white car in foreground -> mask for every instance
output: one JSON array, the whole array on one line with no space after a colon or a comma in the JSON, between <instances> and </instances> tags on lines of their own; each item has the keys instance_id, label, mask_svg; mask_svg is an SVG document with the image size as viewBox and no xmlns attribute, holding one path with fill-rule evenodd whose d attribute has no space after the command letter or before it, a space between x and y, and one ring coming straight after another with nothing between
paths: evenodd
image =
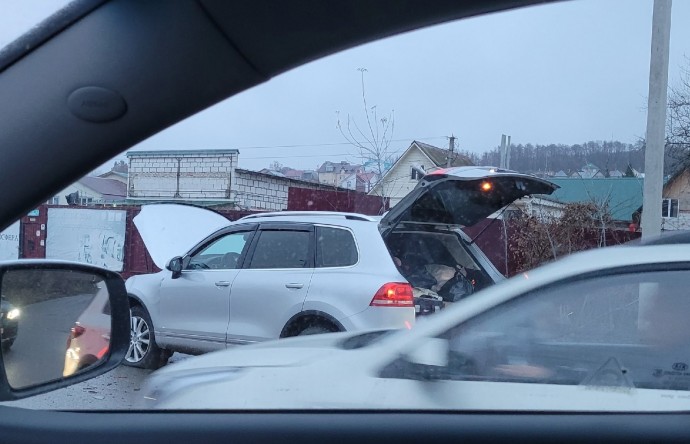
<instances>
[{"instance_id":1,"label":"white car in foreground","mask_svg":"<svg viewBox=\"0 0 690 444\"><path fill-rule=\"evenodd\" d=\"M622 246L581 253L503 282L471 296L408 331L327 334L276 341L209 354L179 362L153 374L146 387L144 404L159 409L187 409L199 406L208 409L370 409L417 410L424 409L542 411L629 411L690 410L690 329L686 328L690 310L690 297L686 292L690 277L690 249L667 246ZM345 378L349 384L336 383Z\"/></svg>"}]
</instances>

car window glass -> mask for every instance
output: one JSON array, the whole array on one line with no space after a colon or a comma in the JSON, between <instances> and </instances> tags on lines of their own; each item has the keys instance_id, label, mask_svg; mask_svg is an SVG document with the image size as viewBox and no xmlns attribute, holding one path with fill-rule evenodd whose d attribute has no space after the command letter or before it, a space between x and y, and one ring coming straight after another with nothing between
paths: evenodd
<instances>
[{"instance_id":1,"label":"car window glass","mask_svg":"<svg viewBox=\"0 0 690 444\"><path fill-rule=\"evenodd\" d=\"M95 131L82 148L112 152L117 143L124 151L77 182L56 188L17 222L0 233L0 260L51 259L89 263L121 273L149 318L152 366L198 365L192 354L226 346L233 328L237 343L281 339L286 335L328 330L340 325L351 335L363 330L409 329L413 334L448 316L459 305L481 302L485 288L576 252L626 243L641 236L643 186L651 176L645 167L647 110L653 1L585 0L528 7L455 21L365 44L271 76L271 80L243 91L173 125L178 107L212 103L209 96L257 79L239 79L242 70L229 69L225 85L213 84L218 75L160 45L171 40L152 41L146 47L180 69L169 69L161 79L167 101L140 101L139 82L120 82L125 72L150 72L152 59L114 57L108 50L128 47L104 44L111 33L100 33L86 53L75 50L69 60L97 60L102 49L111 62L107 85L127 102L127 115L110 123L80 123L108 133L107 144L99 144ZM602 379L612 370L614 383L644 386L643 375L683 377L688 357L654 345L643 334L645 292L677 277L664 273L601 278L572 282L530 294L483 314L443 335L453 350L444 380L547 382L540 390L553 391ZM224 375L229 395L219 400L215 383L186 388L199 375L179 376L181 390L161 397L183 409L292 407L355 406L359 408L409 408L439 407L440 392L451 384L414 381L414 390L359 396L352 385L370 386L357 354L363 339L344 342L348 357L333 364L326 349L304 347L308 360L289 352L286 363L263 345L276 378L261 378L263 357L237 357L245 351L231 349L219 365L243 368L239 377ZM313 232L253 231L250 238L222 237L207 245L198 243L217 230L245 229L214 222L198 236L173 236L156 223L145 241L134 220L141 208L155 202L175 202L205 207L231 221L269 211L287 221L291 211L353 212L375 218L391 210L415 189L430 183L428 173L440 178L446 168L465 165L501 167L547 180L561 187L548 196L533 192L487 217L482 216L507 203L494 182L462 186L449 182L424 196L396 226L386 226L380 252L353 224L319 214L308 223L350 227L354 242L341 231L315 228ZM689 2L673 2L663 199L656 212L666 233L690 228L690 197L688 175L690 64ZM42 58L60 42L49 41L28 49L22 62L35 70L22 78L41 88L27 91L20 109L15 115L41 131L4 132L11 149L45 145L31 138L52 130L56 140L72 140L63 127L75 119L44 119L52 107L37 106L30 98L63 84L67 86L49 97L62 98L84 85L84 71L55 63L33 63L33 51ZM27 404L31 408L80 409L140 408L149 394L143 388L150 371L126 363L98 382ZM33 25L64 0L11 0L0 5L0 46ZM253 49L257 66L270 68L278 55L291 56L291 48L276 52L242 37L241 29L235 29L239 49ZM300 373L314 390L296 392L304 381L282 377L294 367L292 359L319 364ZM183 33L203 60L210 33ZM176 89L182 73L197 73L199 88ZM165 268L172 257L190 251L181 274ZM460 396L441 408L473 409L476 405ZM290 274L310 275L310 267L341 267L315 271L311 279L279 279ZM173 214L160 222L196 225L192 219ZM0 96L23 90L0 80ZM130 130L158 122L159 134ZM396 360L400 349L382 349L382 359ZM182 302L158 296L163 284ZM160 259L154 244L176 247ZM243 276L247 277L249 296L237 292ZM281 303L256 304L257 288L262 296ZM123 29L121 45L138 44ZM459 229L440 222L468 224L481 217L477 224ZM120 2L105 2L98 10L123 7ZM0 76L21 81L12 67ZM96 154L70 159L77 163L97 158ZM660 336L685 331L656 328ZM9 353L23 354L21 339ZM174 8L162 8L160 13L171 19ZM67 26L65 37L76 35L77 27ZM310 317L287 325L299 313ZM334 384L331 374L348 374ZM230 60L220 57L218 70ZM49 176L35 173L37 182Z\"/></svg>"},{"instance_id":2,"label":"car window glass","mask_svg":"<svg viewBox=\"0 0 690 444\"><path fill-rule=\"evenodd\" d=\"M2 3L2 14L0 14L0 49L10 43L51 15L66 6L72 0L25 0L27 1L16 2L8 1Z\"/></svg>"},{"instance_id":3,"label":"car window glass","mask_svg":"<svg viewBox=\"0 0 690 444\"><path fill-rule=\"evenodd\" d=\"M316 232L317 240L316 244L317 250L316 261L317 267L340 267L353 265L358 261L358 256L356 244L351 232L345 229L329 227L316 227Z\"/></svg>"},{"instance_id":4,"label":"car window glass","mask_svg":"<svg viewBox=\"0 0 690 444\"><path fill-rule=\"evenodd\" d=\"M203 269L233 269L237 268L239 259L252 232L240 232L226 235L214 241L199 252L193 255L186 269L190 270Z\"/></svg>"},{"instance_id":5,"label":"car window glass","mask_svg":"<svg viewBox=\"0 0 690 444\"><path fill-rule=\"evenodd\" d=\"M446 378L456 380L476 380L578 385L607 385L626 387L690 390L690 373L686 372L690 358L690 332L685 323L690 314L690 303L685 284L690 277L689 271L669 271L593 278L560 285L534 292L498 307L477 318L450 330L441 336L449 341L450 352Z\"/></svg>"},{"instance_id":6,"label":"car window glass","mask_svg":"<svg viewBox=\"0 0 690 444\"><path fill-rule=\"evenodd\" d=\"M270 231L266 230L261 232L254 252L251 261L249 268L258 269L285 268L302 268L307 266L309 259L309 244L311 233L306 231Z\"/></svg>"}]
</instances>

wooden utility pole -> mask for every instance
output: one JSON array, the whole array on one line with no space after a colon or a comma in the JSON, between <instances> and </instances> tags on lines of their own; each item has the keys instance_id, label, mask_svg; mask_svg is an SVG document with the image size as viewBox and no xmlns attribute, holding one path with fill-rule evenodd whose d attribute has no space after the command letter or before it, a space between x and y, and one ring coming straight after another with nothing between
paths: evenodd
<instances>
[{"instance_id":1,"label":"wooden utility pole","mask_svg":"<svg viewBox=\"0 0 690 444\"><path fill-rule=\"evenodd\" d=\"M447 157L447 162L446 166L447 168L451 167L453 159L454 159L455 139L457 139L452 134L449 138L449 153Z\"/></svg>"}]
</instances>

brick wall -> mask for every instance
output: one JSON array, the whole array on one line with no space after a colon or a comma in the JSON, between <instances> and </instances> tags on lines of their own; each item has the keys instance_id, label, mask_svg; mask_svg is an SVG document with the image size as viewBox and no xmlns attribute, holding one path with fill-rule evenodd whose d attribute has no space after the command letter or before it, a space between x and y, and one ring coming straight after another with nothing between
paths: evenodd
<instances>
[{"instance_id":1,"label":"brick wall","mask_svg":"<svg viewBox=\"0 0 690 444\"><path fill-rule=\"evenodd\" d=\"M235 173L235 178L231 194L232 198L240 208L251 210L282 211L288 209L288 195L290 187L313 189L325 189L323 185L310 183L251 171L238 169Z\"/></svg>"},{"instance_id":2,"label":"brick wall","mask_svg":"<svg viewBox=\"0 0 690 444\"><path fill-rule=\"evenodd\" d=\"M679 211L678 217L662 217L662 230L690 230L690 212L686 211Z\"/></svg>"},{"instance_id":3,"label":"brick wall","mask_svg":"<svg viewBox=\"0 0 690 444\"><path fill-rule=\"evenodd\" d=\"M238 152L234 150L219 151L177 152L128 152L129 162L128 198L148 198L155 199L178 198L192 200L218 200L229 199L231 194L233 172L237 164Z\"/></svg>"}]
</instances>

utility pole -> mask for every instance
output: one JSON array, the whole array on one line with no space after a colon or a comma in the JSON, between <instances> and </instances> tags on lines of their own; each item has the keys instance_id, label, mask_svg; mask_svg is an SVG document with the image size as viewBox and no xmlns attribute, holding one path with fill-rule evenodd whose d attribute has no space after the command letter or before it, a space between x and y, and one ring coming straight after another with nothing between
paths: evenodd
<instances>
[{"instance_id":1,"label":"utility pole","mask_svg":"<svg viewBox=\"0 0 690 444\"><path fill-rule=\"evenodd\" d=\"M646 141L645 162L645 173L643 193L643 208L641 224L643 240L660 235L662 214L663 167L667 102L668 73L672 0L655 0L653 8L651 50ZM656 298L659 294L659 284L650 282L640 285L638 304L638 329L642 331L648 330L651 325L649 321L650 309L655 303Z\"/></svg>"},{"instance_id":2,"label":"utility pole","mask_svg":"<svg viewBox=\"0 0 690 444\"><path fill-rule=\"evenodd\" d=\"M503 169L510 169L510 142L511 136L506 136L508 135L503 134L501 139L500 158L500 162L499 167Z\"/></svg>"},{"instance_id":3,"label":"utility pole","mask_svg":"<svg viewBox=\"0 0 690 444\"><path fill-rule=\"evenodd\" d=\"M452 134L449 138L449 154L447 157L447 162L446 166L447 168L451 167L452 161L454 157L455 140L456 138Z\"/></svg>"},{"instance_id":4,"label":"utility pole","mask_svg":"<svg viewBox=\"0 0 690 444\"><path fill-rule=\"evenodd\" d=\"M507 135L503 134L501 140L501 144L499 154L499 168L504 169L505 169L505 164L506 158L505 154L506 150L506 136Z\"/></svg>"},{"instance_id":5,"label":"utility pole","mask_svg":"<svg viewBox=\"0 0 690 444\"><path fill-rule=\"evenodd\" d=\"M510 136L506 136L506 169L509 170L510 168Z\"/></svg>"},{"instance_id":6,"label":"utility pole","mask_svg":"<svg viewBox=\"0 0 690 444\"><path fill-rule=\"evenodd\" d=\"M665 141L665 131L667 104L668 74L672 0L655 0L653 8L651 51L649 85L645 162L645 170L643 202L643 210L641 223L643 239L658 236L661 232L664 149Z\"/></svg>"}]
</instances>

